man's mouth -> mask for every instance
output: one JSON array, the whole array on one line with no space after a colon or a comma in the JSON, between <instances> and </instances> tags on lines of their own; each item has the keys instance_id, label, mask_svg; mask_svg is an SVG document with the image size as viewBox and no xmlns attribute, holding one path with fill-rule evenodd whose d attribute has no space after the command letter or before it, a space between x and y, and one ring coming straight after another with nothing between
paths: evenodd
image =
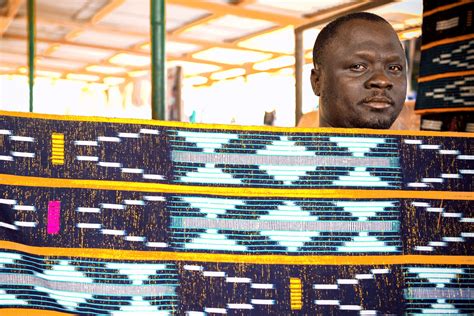
<instances>
[{"instance_id":1,"label":"man's mouth","mask_svg":"<svg viewBox=\"0 0 474 316\"><path fill-rule=\"evenodd\" d=\"M376 109L383 109L391 107L393 105L393 101L391 99L384 97L374 97L370 98L367 98L361 101L360 103L371 108Z\"/></svg>"}]
</instances>

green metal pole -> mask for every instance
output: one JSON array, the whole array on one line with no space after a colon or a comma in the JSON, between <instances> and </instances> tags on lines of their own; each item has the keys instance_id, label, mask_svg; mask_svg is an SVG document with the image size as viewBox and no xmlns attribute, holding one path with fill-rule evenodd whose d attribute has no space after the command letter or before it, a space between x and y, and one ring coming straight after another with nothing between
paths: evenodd
<instances>
[{"instance_id":1,"label":"green metal pole","mask_svg":"<svg viewBox=\"0 0 474 316\"><path fill-rule=\"evenodd\" d=\"M27 4L28 18L28 58L29 80L29 111L33 112L34 79L35 63L35 0L28 0Z\"/></svg>"},{"instance_id":2,"label":"green metal pole","mask_svg":"<svg viewBox=\"0 0 474 316\"><path fill-rule=\"evenodd\" d=\"M164 119L165 109L165 0L151 0L151 41L152 75L152 119Z\"/></svg>"}]
</instances>

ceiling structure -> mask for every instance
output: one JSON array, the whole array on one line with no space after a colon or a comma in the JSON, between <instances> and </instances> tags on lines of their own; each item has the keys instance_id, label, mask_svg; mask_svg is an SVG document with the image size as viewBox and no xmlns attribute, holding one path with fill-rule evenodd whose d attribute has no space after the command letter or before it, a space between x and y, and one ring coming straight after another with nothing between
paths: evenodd
<instances>
[{"instance_id":1,"label":"ceiling structure","mask_svg":"<svg viewBox=\"0 0 474 316\"><path fill-rule=\"evenodd\" d=\"M294 29L311 23L315 24L342 13L362 9L382 15L392 24L402 38L420 35L422 0L387 1L337 0L166 0L166 50L167 66L182 65L186 81L196 84L210 84L215 81L265 71L276 71L291 72L294 64ZM36 75L110 84L118 84L129 78L146 74L150 68L150 20L149 16L150 0L36 0ZM27 9L25 0L0 0L0 74L27 74ZM318 29L314 28L304 32L303 45L307 62L311 61L311 51Z\"/></svg>"}]
</instances>

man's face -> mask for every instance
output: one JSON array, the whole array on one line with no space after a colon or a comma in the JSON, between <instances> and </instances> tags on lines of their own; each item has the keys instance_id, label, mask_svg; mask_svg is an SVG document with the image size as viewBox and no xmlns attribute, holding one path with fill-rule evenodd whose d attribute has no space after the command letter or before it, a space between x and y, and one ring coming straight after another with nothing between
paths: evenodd
<instances>
[{"instance_id":1,"label":"man's face","mask_svg":"<svg viewBox=\"0 0 474 316\"><path fill-rule=\"evenodd\" d=\"M322 65L314 69L311 75L313 88L316 94L320 95L320 126L386 129L390 127L397 117L401 110L406 96L406 64L405 55L396 34L390 26L383 23L361 20L354 20L343 24L326 47Z\"/></svg>"}]
</instances>

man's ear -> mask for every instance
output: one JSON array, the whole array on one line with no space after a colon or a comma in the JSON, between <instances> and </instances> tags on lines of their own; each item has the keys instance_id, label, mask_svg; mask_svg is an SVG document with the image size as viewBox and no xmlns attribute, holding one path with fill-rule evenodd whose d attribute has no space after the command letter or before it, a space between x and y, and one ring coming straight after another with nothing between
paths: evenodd
<instances>
[{"instance_id":1,"label":"man's ear","mask_svg":"<svg viewBox=\"0 0 474 316\"><path fill-rule=\"evenodd\" d=\"M313 91L316 94L314 95L320 96L320 79L321 73L320 69L318 65L315 65L314 69L312 69L310 79L311 84Z\"/></svg>"}]
</instances>

